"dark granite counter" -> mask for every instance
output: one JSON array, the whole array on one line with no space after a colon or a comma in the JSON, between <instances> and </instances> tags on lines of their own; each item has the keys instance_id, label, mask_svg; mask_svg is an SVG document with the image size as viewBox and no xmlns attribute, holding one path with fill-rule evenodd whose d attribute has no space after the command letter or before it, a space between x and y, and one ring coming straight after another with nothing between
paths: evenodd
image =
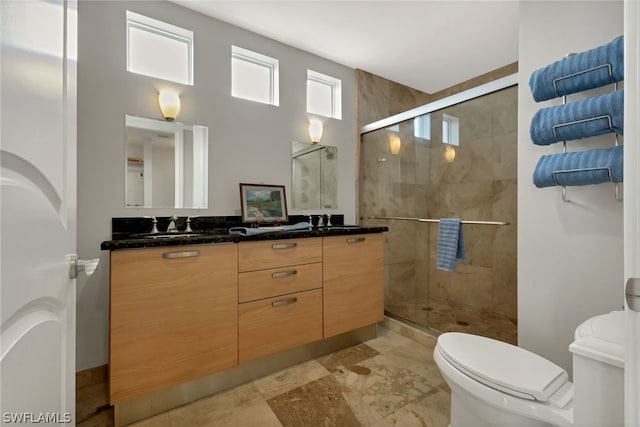
<instances>
[{"instance_id":1,"label":"dark granite counter","mask_svg":"<svg viewBox=\"0 0 640 427\"><path fill-rule=\"evenodd\" d=\"M363 227L342 224L343 216L332 216L332 226L313 226L309 229L286 231L271 231L253 235L228 234L228 228L232 227L243 226L238 217L197 217L191 219L191 228L195 231L188 233L180 232L167 238L168 233L150 234L151 218L112 218L112 239L101 243L101 250L115 250L139 248L225 243L235 243L245 241L276 240L298 238L324 237L346 235L379 233L388 231L388 227ZM168 218L158 218L158 228L162 230L166 229L165 223L168 224ZM307 221L307 217L290 217L289 224ZM177 222L179 230L184 230L185 218L179 218Z\"/></svg>"}]
</instances>

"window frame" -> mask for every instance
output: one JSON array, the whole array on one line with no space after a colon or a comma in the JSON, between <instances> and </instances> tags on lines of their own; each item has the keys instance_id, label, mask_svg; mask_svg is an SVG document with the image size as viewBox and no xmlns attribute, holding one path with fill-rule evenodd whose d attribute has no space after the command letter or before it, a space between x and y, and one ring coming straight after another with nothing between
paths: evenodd
<instances>
[{"instance_id":1,"label":"window frame","mask_svg":"<svg viewBox=\"0 0 640 427\"><path fill-rule=\"evenodd\" d=\"M442 143L454 146L459 146L459 118L445 113L444 112L442 120L443 124L442 129L443 129L442 136ZM448 132L446 142L445 140L444 123L447 123Z\"/></svg>"},{"instance_id":2,"label":"window frame","mask_svg":"<svg viewBox=\"0 0 640 427\"><path fill-rule=\"evenodd\" d=\"M342 119L342 81L339 79L307 68L307 89L306 93L307 97L307 113L319 115L324 117L328 117L340 120ZM310 111L309 104L309 81L326 85L331 88L331 115L328 116L317 111Z\"/></svg>"},{"instance_id":3,"label":"window frame","mask_svg":"<svg viewBox=\"0 0 640 427\"><path fill-rule=\"evenodd\" d=\"M231 97L269 105L279 106L279 59L271 57L252 51L232 44L231 55ZM234 95L233 90L233 81L234 77L233 68L233 59L246 62L247 63L264 67L269 70L269 102L265 102L241 96Z\"/></svg>"},{"instance_id":4,"label":"window frame","mask_svg":"<svg viewBox=\"0 0 640 427\"><path fill-rule=\"evenodd\" d=\"M162 21L127 10L126 13L126 67L128 72L192 86L194 85L194 32L190 30ZM188 57L187 66L187 82L179 81L142 72L131 70L130 31L131 28L146 31L152 34L168 38L186 44Z\"/></svg>"}]
</instances>

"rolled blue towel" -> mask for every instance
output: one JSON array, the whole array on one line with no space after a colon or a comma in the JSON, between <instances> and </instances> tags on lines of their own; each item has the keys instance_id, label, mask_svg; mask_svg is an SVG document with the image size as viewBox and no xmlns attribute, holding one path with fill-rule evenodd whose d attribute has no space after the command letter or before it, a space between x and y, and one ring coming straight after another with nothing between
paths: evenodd
<instances>
[{"instance_id":1,"label":"rolled blue towel","mask_svg":"<svg viewBox=\"0 0 640 427\"><path fill-rule=\"evenodd\" d=\"M439 227L437 247L437 268L443 270L452 272L455 271L455 262L464 260L464 244L461 224L461 220L456 218L443 218L439 220Z\"/></svg>"},{"instance_id":2,"label":"rolled blue towel","mask_svg":"<svg viewBox=\"0 0 640 427\"><path fill-rule=\"evenodd\" d=\"M533 179L535 186L540 188L558 185L563 186L577 186L595 184L606 182L623 182L623 146L619 146L606 149L597 149L585 151L545 155L540 158L534 172ZM585 171L581 171L577 169L590 169ZM559 173L559 171L571 171ZM609 169L611 174L609 178Z\"/></svg>"},{"instance_id":3,"label":"rolled blue towel","mask_svg":"<svg viewBox=\"0 0 640 427\"><path fill-rule=\"evenodd\" d=\"M622 135L624 124L624 91L621 90L561 105L540 109L533 116L530 127L530 136L533 143L539 145L547 145L562 141L579 139L613 132Z\"/></svg>"},{"instance_id":4,"label":"rolled blue towel","mask_svg":"<svg viewBox=\"0 0 640 427\"><path fill-rule=\"evenodd\" d=\"M560 60L533 72L529 80L529 84L534 100L538 102L594 88L624 80L624 58L623 54L624 46L623 38L620 37L607 44ZM606 64L610 64L610 69Z\"/></svg>"},{"instance_id":5,"label":"rolled blue towel","mask_svg":"<svg viewBox=\"0 0 640 427\"><path fill-rule=\"evenodd\" d=\"M300 222L295 224L289 225L278 226L268 227L260 227L256 228L252 227L233 227L229 228L229 234L233 234L249 236L267 233L281 232L303 230L307 230L310 228L310 224L307 222Z\"/></svg>"}]
</instances>

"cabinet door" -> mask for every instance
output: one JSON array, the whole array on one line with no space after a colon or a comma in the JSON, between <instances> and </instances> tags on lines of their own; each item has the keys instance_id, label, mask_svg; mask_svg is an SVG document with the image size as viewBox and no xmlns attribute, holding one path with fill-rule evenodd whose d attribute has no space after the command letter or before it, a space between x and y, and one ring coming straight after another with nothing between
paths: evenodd
<instances>
[{"instance_id":1,"label":"cabinet door","mask_svg":"<svg viewBox=\"0 0 640 427\"><path fill-rule=\"evenodd\" d=\"M111 255L109 380L110 402L114 404L160 389L204 376L237 365L238 302L237 291L237 244L227 245L201 245L113 251Z\"/></svg>"},{"instance_id":2,"label":"cabinet door","mask_svg":"<svg viewBox=\"0 0 640 427\"><path fill-rule=\"evenodd\" d=\"M384 280L383 259L383 234L367 234L363 235L335 236L323 238L323 294L324 334L325 338L374 323L383 319L383 284Z\"/></svg>"},{"instance_id":3,"label":"cabinet door","mask_svg":"<svg viewBox=\"0 0 640 427\"><path fill-rule=\"evenodd\" d=\"M241 363L318 340L322 339L322 293L321 289L317 289L240 304L239 310L239 359Z\"/></svg>"}]
</instances>

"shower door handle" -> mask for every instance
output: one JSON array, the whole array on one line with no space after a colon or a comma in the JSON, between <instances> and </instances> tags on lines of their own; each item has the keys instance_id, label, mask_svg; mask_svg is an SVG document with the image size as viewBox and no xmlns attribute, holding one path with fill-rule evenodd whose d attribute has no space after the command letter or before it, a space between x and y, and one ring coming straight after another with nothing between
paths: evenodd
<instances>
[{"instance_id":1,"label":"shower door handle","mask_svg":"<svg viewBox=\"0 0 640 427\"><path fill-rule=\"evenodd\" d=\"M631 310L636 312L640 311L640 278L629 278L626 284L625 290L625 294L627 305Z\"/></svg>"}]
</instances>

